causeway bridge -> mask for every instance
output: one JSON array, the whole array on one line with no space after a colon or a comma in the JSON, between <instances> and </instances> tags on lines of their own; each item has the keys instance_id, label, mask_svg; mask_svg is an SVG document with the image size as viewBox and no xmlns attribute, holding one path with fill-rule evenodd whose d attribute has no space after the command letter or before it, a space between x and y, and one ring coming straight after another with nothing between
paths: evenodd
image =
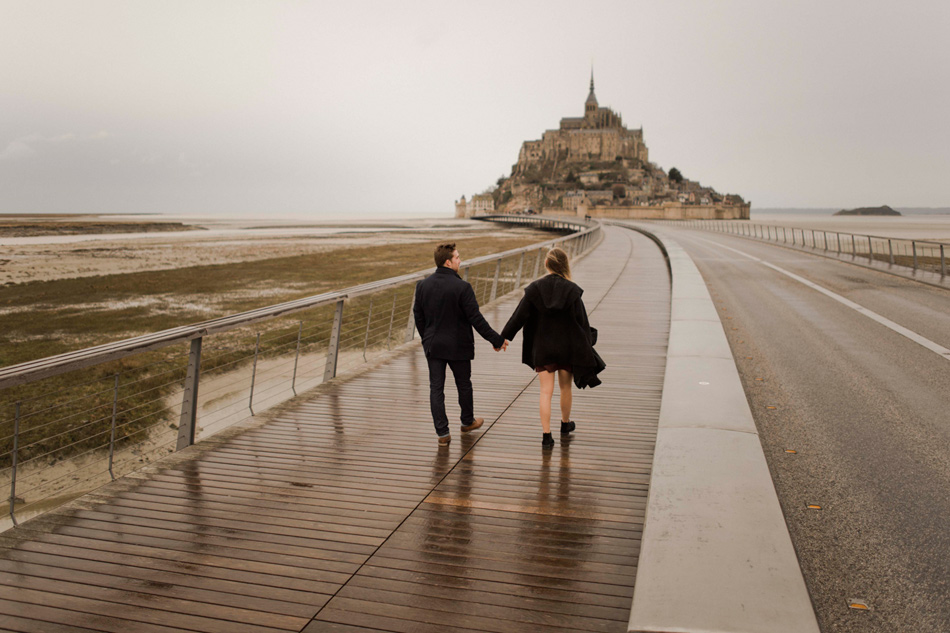
<instances>
[{"instance_id":1,"label":"causeway bridge","mask_svg":"<svg viewBox=\"0 0 950 633\"><path fill-rule=\"evenodd\" d=\"M711 223L593 223L547 218L499 217L495 221L544 223L560 235L548 243L470 262L465 270L493 327L500 331L551 242L567 247L607 366L601 387L574 393L576 432L549 451L541 450L535 374L520 364L520 336L504 354L478 344L473 368L476 414L487 419L484 428L437 448L429 414L426 363L407 317L415 275L23 366L0 370L0 388L6 389L177 345L188 350L177 358L149 358L148 390L181 383L181 388L156 399L155 426L176 427L160 449L168 455L138 470L117 461L124 416L125 379L89 391L104 401L86 408L103 414L90 452L102 457L103 486L26 521L21 509L43 473L26 465L52 452L29 417L49 410L16 402L16 416L1 415L8 446L3 472L11 486L9 511L19 524L0 535L0 631L398 632L673 631L681 632L950 631L950 492L950 298L935 271L925 284L897 263L850 258ZM306 322L252 336L253 361L235 355L233 337L220 350L200 341L301 313L319 314L309 348ZM229 417L240 420L213 434L207 430ZM239 401L221 384L239 382Z\"/></svg>"}]
</instances>

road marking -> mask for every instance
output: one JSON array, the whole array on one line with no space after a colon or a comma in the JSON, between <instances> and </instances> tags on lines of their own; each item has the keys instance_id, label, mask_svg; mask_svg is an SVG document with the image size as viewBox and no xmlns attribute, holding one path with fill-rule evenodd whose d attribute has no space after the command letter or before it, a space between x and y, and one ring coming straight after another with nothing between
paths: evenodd
<instances>
[{"instance_id":1,"label":"road marking","mask_svg":"<svg viewBox=\"0 0 950 633\"><path fill-rule=\"evenodd\" d=\"M695 238L710 244L730 251L760 263L805 285L823 294L898 333L941 356L945 359L950 360L950 350L890 320L885 317L798 275L766 261L731 247L720 244L704 238Z\"/></svg>"}]
</instances>

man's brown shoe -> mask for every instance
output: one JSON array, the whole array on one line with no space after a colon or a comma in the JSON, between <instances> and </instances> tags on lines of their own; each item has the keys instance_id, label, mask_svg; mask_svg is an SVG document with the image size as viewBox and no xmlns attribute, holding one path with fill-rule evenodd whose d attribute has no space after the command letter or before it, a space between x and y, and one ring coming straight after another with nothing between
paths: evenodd
<instances>
[{"instance_id":1,"label":"man's brown shoe","mask_svg":"<svg viewBox=\"0 0 950 633\"><path fill-rule=\"evenodd\" d=\"M438 445L441 446L447 446L450 444L451 440L451 435L446 435L444 436L439 436L438 439Z\"/></svg>"},{"instance_id":2,"label":"man's brown shoe","mask_svg":"<svg viewBox=\"0 0 950 633\"><path fill-rule=\"evenodd\" d=\"M470 425L461 425L461 432L466 433L477 429L482 426L484 422L483 418L476 418Z\"/></svg>"}]
</instances>

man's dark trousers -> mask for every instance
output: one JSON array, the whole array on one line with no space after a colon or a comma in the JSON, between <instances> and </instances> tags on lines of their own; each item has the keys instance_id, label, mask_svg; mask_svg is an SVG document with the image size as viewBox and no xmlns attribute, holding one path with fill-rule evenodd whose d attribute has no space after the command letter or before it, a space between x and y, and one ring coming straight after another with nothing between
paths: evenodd
<instances>
[{"instance_id":1,"label":"man's dark trousers","mask_svg":"<svg viewBox=\"0 0 950 633\"><path fill-rule=\"evenodd\" d=\"M430 392L430 408L436 432L440 437L450 434L449 422L446 414L444 390L446 369L447 365L451 368L457 389L461 414L461 424L468 425L474 421L473 390L471 379L471 360L448 360L427 358L429 372Z\"/></svg>"},{"instance_id":2,"label":"man's dark trousers","mask_svg":"<svg viewBox=\"0 0 950 633\"><path fill-rule=\"evenodd\" d=\"M452 369L459 392L459 399L462 411L461 420L464 426L474 421L471 376L471 360L475 358L473 328L495 348L500 348L505 340L492 329L480 312L477 300L471 285L460 278L454 269L443 266L417 284L413 312L415 325L421 336L430 374L430 401L433 420L437 432L441 437L450 434L444 406L444 389L446 364Z\"/></svg>"}]
</instances>

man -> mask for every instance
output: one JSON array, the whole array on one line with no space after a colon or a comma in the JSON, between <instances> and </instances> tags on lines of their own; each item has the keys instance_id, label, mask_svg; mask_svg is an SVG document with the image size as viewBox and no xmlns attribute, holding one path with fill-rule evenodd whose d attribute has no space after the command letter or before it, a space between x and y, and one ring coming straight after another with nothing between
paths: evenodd
<instances>
[{"instance_id":1,"label":"man","mask_svg":"<svg viewBox=\"0 0 950 633\"><path fill-rule=\"evenodd\" d=\"M471 380L471 361L474 357L474 345L473 328L498 351L507 348L507 342L491 328L480 312L472 286L458 275L461 259L454 243L438 245L434 254L436 272L417 284L413 310L416 327L420 334L429 369L430 395L430 406L439 446L448 446L451 437L444 401L444 389L446 366L451 368L456 383L461 411L461 432L466 433L481 427L484 419L474 417L473 392Z\"/></svg>"}]
</instances>

